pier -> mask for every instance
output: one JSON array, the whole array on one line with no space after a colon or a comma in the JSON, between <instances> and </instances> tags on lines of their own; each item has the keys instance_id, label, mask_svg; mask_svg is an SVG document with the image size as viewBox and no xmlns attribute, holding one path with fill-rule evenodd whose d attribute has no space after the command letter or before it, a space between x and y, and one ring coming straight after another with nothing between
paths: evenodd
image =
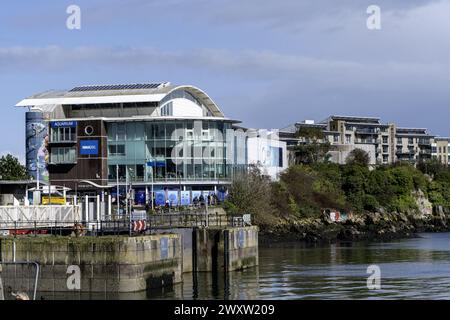
<instances>
[{"instance_id":1,"label":"pier","mask_svg":"<svg viewBox=\"0 0 450 320\"><path fill-rule=\"evenodd\" d=\"M77 234L74 228L77 222L70 222L56 223L57 233L54 221L36 223L32 221L17 221L2 225L4 236L0 237L0 258L2 269L3 287L28 292L34 291L32 284L38 276L37 289L40 296L53 296L63 293L78 298L86 297L86 294L128 294L163 287L169 287L182 282L184 277L191 277L200 272L221 272L226 273L256 266L258 265L258 228L249 222L249 217L226 215L221 208L211 208L206 211L190 211L147 216L142 230L133 230L134 221L130 221L129 217L80 223L85 229L82 235ZM36 263L39 267L37 273L30 269L30 263ZM19 261L29 264L14 264Z\"/></svg>"}]
</instances>

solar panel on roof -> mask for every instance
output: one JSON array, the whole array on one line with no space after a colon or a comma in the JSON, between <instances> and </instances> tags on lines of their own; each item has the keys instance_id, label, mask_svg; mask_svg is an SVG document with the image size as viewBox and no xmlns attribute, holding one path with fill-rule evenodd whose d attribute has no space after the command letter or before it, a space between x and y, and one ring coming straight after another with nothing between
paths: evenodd
<instances>
[{"instance_id":1,"label":"solar panel on roof","mask_svg":"<svg viewBox=\"0 0 450 320\"><path fill-rule=\"evenodd\" d=\"M88 86L84 86L76 87L70 90L69 92L73 92L94 91L99 91L118 90L122 90L149 89L155 89L162 85L162 83L151 83L147 84L139 84L117 85L110 85Z\"/></svg>"}]
</instances>

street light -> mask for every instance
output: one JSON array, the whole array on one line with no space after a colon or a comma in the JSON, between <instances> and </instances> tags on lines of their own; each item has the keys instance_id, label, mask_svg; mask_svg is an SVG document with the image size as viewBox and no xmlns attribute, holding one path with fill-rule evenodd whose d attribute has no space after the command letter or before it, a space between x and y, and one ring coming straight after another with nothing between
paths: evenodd
<instances>
[{"instance_id":1,"label":"street light","mask_svg":"<svg viewBox=\"0 0 450 320\"><path fill-rule=\"evenodd\" d=\"M154 211L154 203L153 199L154 189L154 166L156 165L155 158L151 158L147 161L146 165L151 167L152 168L151 181L151 193L150 198L152 211Z\"/></svg>"}]
</instances>

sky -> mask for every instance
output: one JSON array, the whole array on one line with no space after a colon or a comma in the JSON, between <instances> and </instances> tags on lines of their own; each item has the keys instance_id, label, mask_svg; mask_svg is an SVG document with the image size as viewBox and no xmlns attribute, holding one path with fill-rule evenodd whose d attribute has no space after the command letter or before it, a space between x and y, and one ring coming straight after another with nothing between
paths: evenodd
<instances>
[{"instance_id":1,"label":"sky","mask_svg":"<svg viewBox=\"0 0 450 320\"><path fill-rule=\"evenodd\" d=\"M70 89L77 85L134 83L168 81L174 84L190 84L205 90L228 117L239 120L247 127L274 129L307 119L322 120L332 114L380 117L383 122L394 122L401 126L426 127L434 135L450 137L450 0L162 0L58 0L18 1L0 3L0 154L12 153L24 161L25 146L24 109L13 107L17 102L33 94L53 89ZM378 5L381 10L381 30L369 30L366 26L368 5ZM69 16L66 11L71 4L81 8L81 30L69 30L65 24Z\"/></svg>"}]
</instances>

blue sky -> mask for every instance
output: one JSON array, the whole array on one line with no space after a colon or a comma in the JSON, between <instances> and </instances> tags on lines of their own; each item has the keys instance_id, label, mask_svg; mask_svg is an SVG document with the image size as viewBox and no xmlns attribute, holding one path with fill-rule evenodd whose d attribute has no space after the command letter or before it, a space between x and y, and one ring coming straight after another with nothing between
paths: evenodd
<instances>
[{"instance_id":1,"label":"blue sky","mask_svg":"<svg viewBox=\"0 0 450 320\"><path fill-rule=\"evenodd\" d=\"M35 93L51 89L68 89L77 85L169 81L176 84L192 84L204 89L219 105L228 117L241 120L246 127L279 128L304 119L322 120L331 114L379 116L386 122L395 122L402 126L428 127L433 134L450 137L449 119L450 115L450 0L339 0L238 0L136 0L80 1L42 0L38 1L17 1L0 4L0 90L1 94L0 127L0 153L10 152L24 159L24 110L12 107L20 100ZM382 30L371 31L366 28L367 8L371 3L381 7ZM72 3L81 7L82 30L66 29L66 9Z\"/></svg>"}]
</instances>

